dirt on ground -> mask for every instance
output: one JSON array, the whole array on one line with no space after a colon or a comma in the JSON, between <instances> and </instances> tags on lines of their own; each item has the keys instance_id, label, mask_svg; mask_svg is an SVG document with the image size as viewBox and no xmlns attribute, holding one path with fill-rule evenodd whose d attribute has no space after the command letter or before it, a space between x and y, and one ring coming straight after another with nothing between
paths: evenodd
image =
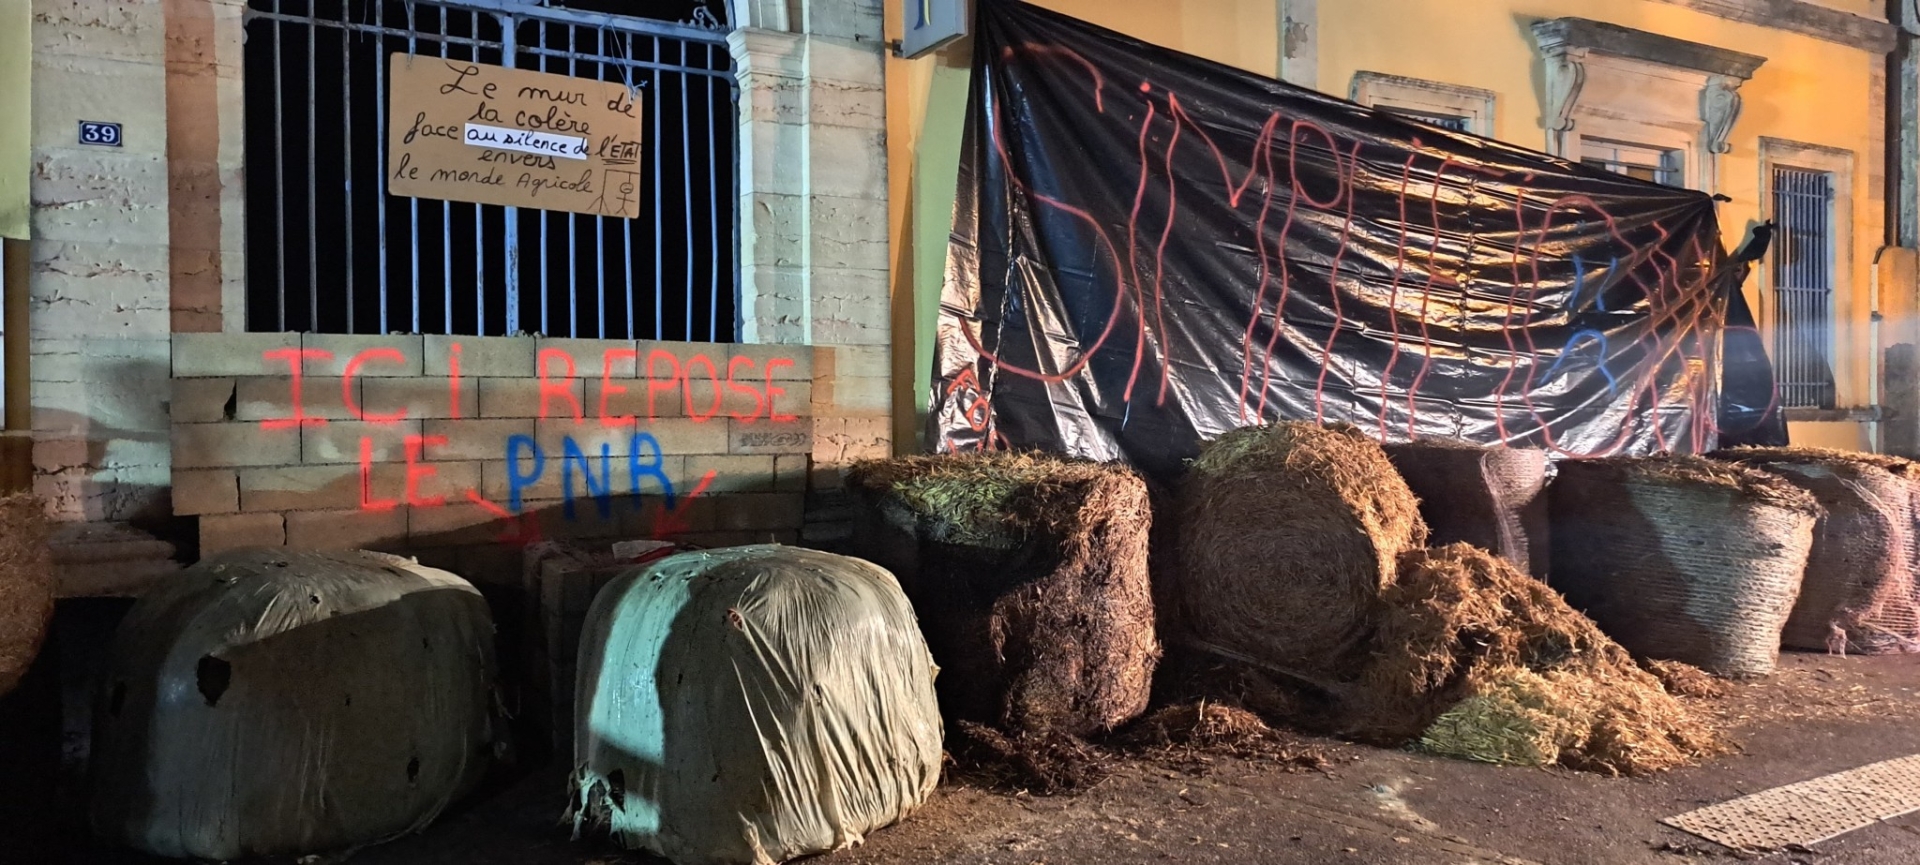
<instances>
[{"instance_id":1,"label":"dirt on ground","mask_svg":"<svg viewBox=\"0 0 1920 865\"><path fill-rule=\"evenodd\" d=\"M1608 778L1556 769L1518 769L1442 759L1278 732L1247 739L1244 719L1217 715L1207 719L1214 743L1147 739L1106 760L1104 778L1078 794L1049 796L951 779L914 818L872 834L862 846L813 861L838 865L1064 865L1068 863L1380 863L1384 865L1454 863L1657 865L1747 861L1828 865L1909 865L1920 861L1920 816L1894 818L1806 849L1764 855L1740 854L1659 824L1658 820L1734 797L1920 751L1920 656L1864 657L1788 654L1770 679L1734 684L1726 696L1699 701L1727 723L1740 752L1701 765L1637 779ZM346 861L358 865L638 865L660 861L598 843L571 841L558 822L565 786L556 768L527 775L443 819L424 833L340 857L316 858L312 864ZM148 861L114 852L82 849L69 861L102 865Z\"/></svg>"}]
</instances>

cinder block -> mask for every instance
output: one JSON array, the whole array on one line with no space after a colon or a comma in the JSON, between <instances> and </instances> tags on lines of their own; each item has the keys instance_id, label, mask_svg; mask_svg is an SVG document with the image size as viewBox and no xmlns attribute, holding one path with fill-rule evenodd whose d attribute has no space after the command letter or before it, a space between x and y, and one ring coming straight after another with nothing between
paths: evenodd
<instances>
[{"instance_id":1,"label":"cinder block","mask_svg":"<svg viewBox=\"0 0 1920 865\"><path fill-rule=\"evenodd\" d=\"M765 391L768 400L766 410L756 419L774 423L789 422L775 418L800 419L809 417L817 413L814 401L814 386L812 382L786 382L775 380Z\"/></svg>"},{"instance_id":2,"label":"cinder block","mask_svg":"<svg viewBox=\"0 0 1920 865\"><path fill-rule=\"evenodd\" d=\"M651 434L665 453L687 455L710 454L727 454L729 446L729 429L727 421L719 419L703 422L685 418L664 418L651 421L640 421L636 431Z\"/></svg>"},{"instance_id":3,"label":"cinder block","mask_svg":"<svg viewBox=\"0 0 1920 865\"><path fill-rule=\"evenodd\" d=\"M540 381L529 378L484 378L467 381L463 393L470 390L477 394L477 411L474 416L485 418L540 418L543 414ZM598 403L587 398L589 388L598 386L598 382L575 380L564 387L564 392L571 401L557 389L546 402L544 413L550 417L571 417L576 404L580 406L583 414L590 419L597 417Z\"/></svg>"},{"instance_id":4,"label":"cinder block","mask_svg":"<svg viewBox=\"0 0 1920 865\"><path fill-rule=\"evenodd\" d=\"M357 357L362 360L356 369L356 377L418 377L424 374L424 337L420 335L354 335L307 333L302 336L302 347L310 349L320 349L330 353L330 359L308 361L306 373L316 377L342 377L349 363Z\"/></svg>"},{"instance_id":5,"label":"cinder block","mask_svg":"<svg viewBox=\"0 0 1920 865\"><path fill-rule=\"evenodd\" d=\"M772 424L763 422L747 423L736 420L729 422L730 427L729 452L736 454L807 454L813 450L813 423L809 419L790 423Z\"/></svg>"},{"instance_id":6,"label":"cinder block","mask_svg":"<svg viewBox=\"0 0 1920 865\"><path fill-rule=\"evenodd\" d=\"M891 418L854 418L821 416L814 419L814 444L813 459L817 476L821 468L836 468L861 459L885 458L891 455Z\"/></svg>"},{"instance_id":7,"label":"cinder block","mask_svg":"<svg viewBox=\"0 0 1920 865\"><path fill-rule=\"evenodd\" d=\"M558 459L564 455L567 441L571 440L581 453L589 458L598 459L604 444L607 453L616 458L624 458L631 452L637 428L631 425L607 426L595 420L575 424L570 418L557 420L536 420L536 440L548 459Z\"/></svg>"},{"instance_id":8,"label":"cinder block","mask_svg":"<svg viewBox=\"0 0 1920 865\"><path fill-rule=\"evenodd\" d=\"M636 344L634 340L609 340L542 337L537 340L536 351L540 356L549 351L558 351L573 361L573 376L580 379L597 379L607 374L614 378L632 378L635 374L636 364L635 360ZM566 373L566 366L551 361L547 368L548 380L557 381ZM618 352L610 357L609 352Z\"/></svg>"},{"instance_id":9,"label":"cinder block","mask_svg":"<svg viewBox=\"0 0 1920 865\"><path fill-rule=\"evenodd\" d=\"M563 497L561 461L557 458L544 458L538 463L523 456L512 463L502 460L482 462L482 481L481 494L490 501L505 507L510 507L513 480L509 473L509 465L521 477L526 479L519 491L523 510L531 506L527 503L557 501ZM575 477L575 491L583 491L583 481ZM622 473L617 478L624 479L624 466L617 467Z\"/></svg>"},{"instance_id":10,"label":"cinder block","mask_svg":"<svg viewBox=\"0 0 1920 865\"><path fill-rule=\"evenodd\" d=\"M759 378L763 383L770 378L775 381L806 381L814 378L815 348L807 345L787 344L743 344L730 345L729 357L744 357L753 361Z\"/></svg>"},{"instance_id":11,"label":"cinder block","mask_svg":"<svg viewBox=\"0 0 1920 865\"><path fill-rule=\"evenodd\" d=\"M429 335L424 337L425 353L424 373L432 378L449 376L452 359L458 346L459 371L462 378L494 377L534 378L537 340L529 337L485 337Z\"/></svg>"},{"instance_id":12,"label":"cinder block","mask_svg":"<svg viewBox=\"0 0 1920 865\"><path fill-rule=\"evenodd\" d=\"M233 513L239 510L238 486L236 472L230 469L194 470L177 470L172 472L172 489L171 496L174 514L183 516Z\"/></svg>"},{"instance_id":13,"label":"cinder block","mask_svg":"<svg viewBox=\"0 0 1920 865\"><path fill-rule=\"evenodd\" d=\"M571 511L561 502L544 502L530 510L543 537L566 540L587 539L610 539L623 535L627 527L626 515L633 504L617 494L609 497L605 511L594 498L580 496L573 500Z\"/></svg>"},{"instance_id":14,"label":"cinder block","mask_svg":"<svg viewBox=\"0 0 1920 865\"><path fill-rule=\"evenodd\" d=\"M892 348L885 345L824 345L814 347L815 373L817 377L847 376L852 377L890 377L892 370Z\"/></svg>"},{"instance_id":15,"label":"cinder block","mask_svg":"<svg viewBox=\"0 0 1920 865\"><path fill-rule=\"evenodd\" d=\"M657 382L644 378L612 381L609 385L597 379L584 382L583 408L589 419L633 417L643 422L649 418L677 418L686 416L686 403L680 381L663 374Z\"/></svg>"},{"instance_id":16,"label":"cinder block","mask_svg":"<svg viewBox=\"0 0 1920 865\"><path fill-rule=\"evenodd\" d=\"M225 377L189 379L177 378L171 380L170 419L176 423L208 423L233 420L236 407L235 378Z\"/></svg>"},{"instance_id":17,"label":"cinder block","mask_svg":"<svg viewBox=\"0 0 1920 865\"><path fill-rule=\"evenodd\" d=\"M480 505L462 501L451 501L443 506L409 508L407 532L413 543L460 545L492 544L500 540L509 527L497 513Z\"/></svg>"},{"instance_id":18,"label":"cinder block","mask_svg":"<svg viewBox=\"0 0 1920 865\"><path fill-rule=\"evenodd\" d=\"M715 511L714 530L727 531L797 530L804 524L804 496L799 494L782 493L742 493L717 496L710 502Z\"/></svg>"},{"instance_id":19,"label":"cinder block","mask_svg":"<svg viewBox=\"0 0 1920 865\"><path fill-rule=\"evenodd\" d=\"M676 488L691 491L711 471L715 476L708 484L705 493L758 492L775 492L775 458L771 456L692 456L685 460L684 474L676 483Z\"/></svg>"},{"instance_id":20,"label":"cinder block","mask_svg":"<svg viewBox=\"0 0 1920 865\"><path fill-rule=\"evenodd\" d=\"M819 416L854 417L890 417L892 400L891 380L887 378L836 376L815 380L812 392L814 413Z\"/></svg>"},{"instance_id":21,"label":"cinder block","mask_svg":"<svg viewBox=\"0 0 1920 865\"><path fill-rule=\"evenodd\" d=\"M249 468L239 470L240 505L246 511L286 511L361 508L363 494L369 503L386 502L398 504L403 493L405 466L397 464L381 464L372 466L367 478L367 488L363 493L360 466L349 463Z\"/></svg>"},{"instance_id":22,"label":"cinder block","mask_svg":"<svg viewBox=\"0 0 1920 865\"><path fill-rule=\"evenodd\" d=\"M288 374L291 370L286 360L264 358L266 351L299 348L300 333L179 333L172 336L172 375L178 378Z\"/></svg>"},{"instance_id":23,"label":"cinder block","mask_svg":"<svg viewBox=\"0 0 1920 865\"><path fill-rule=\"evenodd\" d=\"M365 417L389 417L399 413L410 419L441 418L473 418L480 415L477 389L471 383L455 392L444 378L370 378L359 382L362 411Z\"/></svg>"},{"instance_id":24,"label":"cinder block","mask_svg":"<svg viewBox=\"0 0 1920 865\"><path fill-rule=\"evenodd\" d=\"M243 547L265 546L274 547L286 545L286 529L283 515L276 513L202 515L199 519L199 538L200 552L203 557L216 552Z\"/></svg>"},{"instance_id":25,"label":"cinder block","mask_svg":"<svg viewBox=\"0 0 1920 865\"><path fill-rule=\"evenodd\" d=\"M774 491L779 492L805 492L811 461L809 455L781 455L775 457L775 482Z\"/></svg>"},{"instance_id":26,"label":"cinder block","mask_svg":"<svg viewBox=\"0 0 1920 865\"><path fill-rule=\"evenodd\" d=\"M395 550L404 548L409 518L408 508L397 507L387 510L375 511L355 509L298 511L285 514L287 546L312 549L341 548Z\"/></svg>"},{"instance_id":27,"label":"cinder block","mask_svg":"<svg viewBox=\"0 0 1920 865\"><path fill-rule=\"evenodd\" d=\"M402 462L406 459L405 440L410 436L421 434L422 423L438 423L434 421L407 420L391 423L377 423L358 421L330 421L324 425L304 427L301 432L300 464L357 463L362 459L363 440L373 463ZM421 459L433 459L430 447Z\"/></svg>"},{"instance_id":28,"label":"cinder block","mask_svg":"<svg viewBox=\"0 0 1920 865\"><path fill-rule=\"evenodd\" d=\"M466 460L497 461L507 458L509 439L517 435L534 436L536 421L529 419L430 419L421 422L424 435L433 441L426 448L426 458L433 460Z\"/></svg>"},{"instance_id":29,"label":"cinder block","mask_svg":"<svg viewBox=\"0 0 1920 865\"><path fill-rule=\"evenodd\" d=\"M256 424L240 423L209 423L205 424L176 424L171 427L172 465L177 468L191 468L281 465L298 463L300 454L300 435L292 430L263 431Z\"/></svg>"},{"instance_id":30,"label":"cinder block","mask_svg":"<svg viewBox=\"0 0 1920 865\"><path fill-rule=\"evenodd\" d=\"M284 421L295 417L291 377L243 377L236 379L235 418L241 421ZM302 417L344 420L354 417L346 405L342 379L302 377L299 403ZM360 383L356 380L352 384L356 389Z\"/></svg>"}]
</instances>

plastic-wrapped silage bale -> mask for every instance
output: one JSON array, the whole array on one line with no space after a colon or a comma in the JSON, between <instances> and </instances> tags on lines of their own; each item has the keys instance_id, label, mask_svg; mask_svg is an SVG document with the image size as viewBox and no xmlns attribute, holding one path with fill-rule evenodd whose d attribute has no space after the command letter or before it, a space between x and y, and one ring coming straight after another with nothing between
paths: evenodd
<instances>
[{"instance_id":1,"label":"plastic-wrapped silage bale","mask_svg":"<svg viewBox=\"0 0 1920 865\"><path fill-rule=\"evenodd\" d=\"M117 631L95 706L91 818L96 835L163 856L224 860L257 854L314 853L358 846L423 828L484 778L495 744L493 632L489 612L480 594L457 575L371 552L249 549L221 553L170 578L138 601Z\"/></svg>"},{"instance_id":2,"label":"plastic-wrapped silage bale","mask_svg":"<svg viewBox=\"0 0 1920 865\"><path fill-rule=\"evenodd\" d=\"M858 844L866 833L903 818L923 803L937 784L942 753L942 728L933 686L935 667L908 602L890 573L861 560L776 544L678 554L621 575L595 598L579 648L575 791L569 813L577 831L604 828L623 846L656 852L682 865L769 863Z\"/></svg>"}]
</instances>

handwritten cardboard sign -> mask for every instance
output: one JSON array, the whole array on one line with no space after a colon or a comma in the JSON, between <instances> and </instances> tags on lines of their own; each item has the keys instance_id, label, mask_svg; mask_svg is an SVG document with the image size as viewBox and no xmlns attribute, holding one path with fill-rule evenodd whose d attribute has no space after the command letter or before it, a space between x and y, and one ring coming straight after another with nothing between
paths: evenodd
<instances>
[{"instance_id":1,"label":"handwritten cardboard sign","mask_svg":"<svg viewBox=\"0 0 1920 865\"><path fill-rule=\"evenodd\" d=\"M388 190L395 195L633 218L638 215L642 124L639 99L624 84L442 58L394 53L390 58Z\"/></svg>"}]
</instances>

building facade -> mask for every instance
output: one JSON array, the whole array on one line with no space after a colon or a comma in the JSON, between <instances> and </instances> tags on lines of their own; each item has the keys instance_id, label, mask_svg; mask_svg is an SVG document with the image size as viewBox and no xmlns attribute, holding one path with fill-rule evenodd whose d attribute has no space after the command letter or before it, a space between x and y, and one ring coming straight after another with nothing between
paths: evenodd
<instances>
[{"instance_id":1,"label":"building facade","mask_svg":"<svg viewBox=\"0 0 1920 865\"><path fill-rule=\"evenodd\" d=\"M1859 0L1278 0L1274 2L1096 2L1041 0L1041 5L1167 47L1454 129L1484 135L1613 171L1717 195L1724 242L1732 249L1765 220L1774 222L1772 253L1756 267L1745 291L1780 379L1780 397L1795 444L1914 453L1911 413L1911 348L1916 342L1912 176L1893 169L1913 163L1912 65L1908 62L1912 4ZM958 43L937 56L893 61L888 82L897 257L896 296L910 301L915 356L903 371L929 368L968 72L966 46ZM897 381L896 401L924 407L926 377ZM920 422L897 416L895 435L905 442Z\"/></svg>"},{"instance_id":2,"label":"building facade","mask_svg":"<svg viewBox=\"0 0 1920 865\"><path fill-rule=\"evenodd\" d=\"M837 466L891 451L883 14L875 0L650 3L640 18L615 1L6 0L0 49L29 63L1 65L8 109L32 113L25 149L0 136L0 152L24 161L27 224L8 248L8 389L10 441L30 442L30 485L61 523L66 594L119 593L154 575L155 544L149 535L202 554L237 545L360 546L413 553L482 581L516 579L520 564L498 542L661 533L708 544L832 537ZM415 140L464 122L540 129L585 149L560 156L496 147L474 155L487 165L433 163ZM420 76L439 74L448 100L404 117L392 109ZM464 187L440 197L393 195L405 179Z\"/></svg>"},{"instance_id":3,"label":"building facade","mask_svg":"<svg viewBox=\"0 0 1920 865\"><path fill-rule=\"evenodd\" d=\"M839 468L852 459L918 449L969 77L966 39L911 60L895 55L905 4L863 0L678 0L635 18L617 0L0 0L0 111L31 120L0 127L0 232L6 243L6 463L82 541L152 558L154 545L94 528L127 525L204 553L242 543L370 546L418 553L480 578L508 578L497 542L659 531L704 542L830 539L847 531L834 500ZM1920 447L1915 248L1920 242L1914 4L1848 0L1047 0L1041 4L1156 43L1335 95L1628 174L1716 194L1728 246L1771 219L1775 244L1745 288L1777 365L1795 442L1913 454ZM524 152L482 166L430 166L426 179L474 185L476 201L388 194L407 177L409 136L442 128L391 111L403 61L454 71L442 95L462 99L465 65L623 85L642 108L589 104L530 85L552 104L538 122L558 136L577 131L568 112L634 120L628 144L597 149L592 177L537 175ZM74 567L70 593L122 591L150 570ZM476 110L449 120L484 123L494 97L475 92Z\"/></svg>"}]
</instances>

